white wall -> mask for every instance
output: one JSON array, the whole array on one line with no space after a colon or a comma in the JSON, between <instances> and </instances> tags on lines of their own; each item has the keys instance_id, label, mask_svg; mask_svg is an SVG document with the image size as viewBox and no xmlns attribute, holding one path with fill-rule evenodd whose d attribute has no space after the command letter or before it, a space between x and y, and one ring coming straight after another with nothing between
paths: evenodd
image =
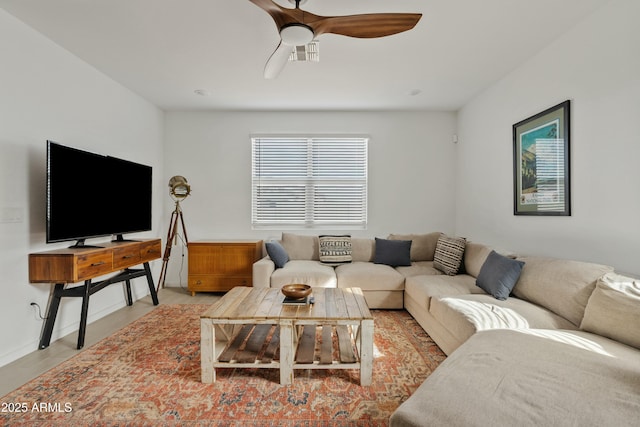
<instances>
[{"instance_id":1,"label":"white wall","mask_svg":"<svg viewBox=\"0 0 640 427\"><path fill-rule=\"evenodd\" d=\"M454 228L454 161L455 147L451 139L455 131L455 114L445 112L182 112L166 113L165 142L165 170L167 176L184 175L192 186L193 194L182 203L189 241L213 238L280 238L280 231L252 231L251 226L251 151L250 134L255 133L306 133L313 134L344 133L368 134L371 138L369 148L369 222L367 230L350 230L354 236L375 237L386 237L389 233L442 231L452 232ZM176 281L175 272L179 269L172 253L168 283ZM318 235L318 231L298 231ZM186 283L186 269L181 282ZM176 249L175 254L182 254L181 249Z\"/></svg>"},{"instance_id":2,"label":"white wall","mask_svg":"<svg viewBox=\"0 0 640 427\"><path fill-rule=\"evenodd\" d=\"M45 166L46 140L51 139L67 145L137 161L154 167L154 224L154 231L145 235L160 236L164 187L162 150L163 112L105 76L0 9L0 51L2 55L0 70L0 295L0 366L37 349L43 321L38 318L30 302L35 302L46 310L51 286L44 284L30 284L28 278L28 253L68 246L64 244L45 245ZM96 294L90 299L89 322L125 305L123 290L116 284ZM80 300L67 298L63 299L52 339L77 330L79 321ZM149 292L144 279L137 279L134 283L135 298L143 296ZM86 173L96 172L78 170L79 180Z\"/></svg>"},{"instance_id":3,"label":"white wall","mask_svg":"<svg viewBox=\"0 0 640 427\"><path fill-rule=\"evenodd\" d=\"M640 275L640 224L638 217L640 210L638 121L640 113L640 3L636 0L618 0L610 3L465 106L459 113L458 121L460 141L457 147L457 166L459 177L457 189L456 232L472 239L521 253L540 254L605 263L622 272ZM571 165L572 217L526 217L513 215L512 124L565 100L571 99Z\"/></svg>"}]
</instances>

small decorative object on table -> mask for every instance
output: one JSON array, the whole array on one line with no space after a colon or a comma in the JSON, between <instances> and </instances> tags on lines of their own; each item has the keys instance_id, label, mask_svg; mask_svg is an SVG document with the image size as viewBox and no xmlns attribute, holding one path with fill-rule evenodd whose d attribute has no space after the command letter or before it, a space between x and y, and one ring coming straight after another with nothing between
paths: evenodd
<instances>
[{"instance_id":1,"label":"small decorative object on table","mask_svg":"<svg viewBox=\"0 0 640 427\"><path fill-rule=\"evenodd\" d=\"M293 302L294 301L305 301L308 296L310 295L312 290L310 286L305 284L289 284L282 287L281 292L286 296L285 302L289 300Z\"/></svg>"}]
</instances>

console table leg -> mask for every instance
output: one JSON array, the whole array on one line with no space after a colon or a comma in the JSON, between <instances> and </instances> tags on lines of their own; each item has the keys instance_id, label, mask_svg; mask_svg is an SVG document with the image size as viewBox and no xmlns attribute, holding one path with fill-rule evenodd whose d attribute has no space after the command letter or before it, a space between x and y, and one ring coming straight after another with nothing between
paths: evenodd
<instances>
[{"instance_id":1,"label":"console table leg","mask_svg":"<svg viewBox=\"0 0 640 427\"><path fill-rule=\"evenodd\" d=\"M84 293L82 297L82 303L80 324L79 328L77 345L77 349L83 348L86 329L88 310L90 292L91 284L91 280L86 280L84 286Z\"/></svg>"},{"instance_id":2,"label":"console table leg","mask_svg":"<svg viewBox=\"0 0 640 427\"><path fill-rule=\"evenodd\" d=\"M47 315L45 324L39 345L39 349L43 349L49 346L55 321L59 307L61 299L61 295L64 288L64 283L60 283L55 285L54 292L47 311Z\"/></svg>"},{"instance_id":3,"label":"console table leg","mask_svg":"<svg viewBox=\"0 0 640 427\"><path fill-rule=\"evenodd\" d=\"M133 304L132 294L131 289L131 282L130 280L126 280L125 283L127 295L127 302L128 306L132 306Z\"/></svg>"},{"instance_id":4,"label":"console table leg","mask_svg":"<svg viewBox=\"0 0 640 427\"><path fill-rule=\"evenodd\" d=\"M153 302L154 305L158 305L159 303L157 294L152 275L150 267L148 261L143 264L144 267L150 292Z\"/></svg>"}]
</instances>

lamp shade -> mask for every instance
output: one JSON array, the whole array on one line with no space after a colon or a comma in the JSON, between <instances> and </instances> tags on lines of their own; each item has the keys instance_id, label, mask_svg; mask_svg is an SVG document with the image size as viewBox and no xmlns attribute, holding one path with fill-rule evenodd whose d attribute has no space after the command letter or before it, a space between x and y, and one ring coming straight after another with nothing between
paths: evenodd
<instances>
[{"instance_id":1,"label":"lamp shade","mask_svg":"<svg viewBox=\"0 0 640 427\"><path fill-rule=\"evenodd\" d=\"M191 193L191 188L186 179L182 176L174 176L169 180L170 195L177 201L185 199Z\"/></svg>"}]
</instances>

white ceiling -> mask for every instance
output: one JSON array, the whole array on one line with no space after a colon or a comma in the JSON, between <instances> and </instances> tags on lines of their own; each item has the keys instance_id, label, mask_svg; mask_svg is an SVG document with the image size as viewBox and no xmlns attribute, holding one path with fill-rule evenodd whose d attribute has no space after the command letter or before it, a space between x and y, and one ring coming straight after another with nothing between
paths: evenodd
<instances>
[{"instance_id":1,"label":"white ceiling","mask_svg":"<svg viewBox=\"0 0 640 427\"><path fill-rule=\"evenodd\" d=\"M248 0L0 0L1 7L110 77L165 110L229 109L234 110L370 110L415 109L457 110L477 94L524 62L609 0L310 0L301 8L319 15L342 15L383 12L423 13L423 18L412 31L377 39L357 39L329 34L320 36L320 63L289 63L277 80L265 80L262 75L264 64L279 42L278 32L272 18ZM195 95L197 88L208 91L210 96ZM286 0L275 0L282 5L292 7Z\"/></svg>"}]
</instances>

